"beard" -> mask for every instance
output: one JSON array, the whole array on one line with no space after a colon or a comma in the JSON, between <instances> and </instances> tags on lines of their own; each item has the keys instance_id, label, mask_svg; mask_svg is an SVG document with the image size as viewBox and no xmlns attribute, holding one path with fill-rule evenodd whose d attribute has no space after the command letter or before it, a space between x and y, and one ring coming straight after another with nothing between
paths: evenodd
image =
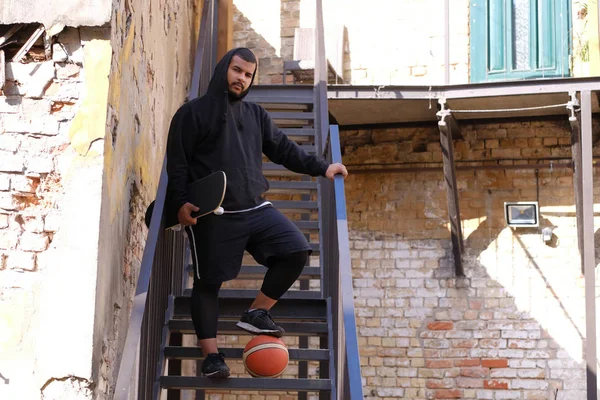
<instances>
[{"instance_id":1,"label":"beard","mask_svg":"<svg viewBox=\"0 0 600 400\"><path fill-rule=\"evenodd\" d=\"M228 91L229 95L230 98L234 100L240 98L246 94L247 90L242 87L242 89L239 93L239 94L233 91L232 89L234 85L231 85ZM239 88L239 86L235 86L238 88Z\"/></svg>"}]
</instances>

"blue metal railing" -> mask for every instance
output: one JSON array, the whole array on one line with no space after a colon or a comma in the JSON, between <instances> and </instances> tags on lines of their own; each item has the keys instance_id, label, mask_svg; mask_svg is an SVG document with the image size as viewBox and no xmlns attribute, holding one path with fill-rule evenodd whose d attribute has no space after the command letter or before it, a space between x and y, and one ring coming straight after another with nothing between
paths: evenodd
<instances>
[{"instance_id":1,"label":"blue metal railing","mask_svg":"<svg viewBox=\"0 0 600 400\"><path fill-rule=\"evenodd\" d=\"M333 398L342 400L363 400L363 387L360 364L356 323L354 311L354 300L344 185L344 177L336 176L333 182L326 179L320 179L320 192L322 205L320 239L322 244L321 261L323 276L323 295L331 298L333 340L329 340L334 350L334 358L330 372L334 385ZM315 104L317 111L315 128L320 135L315 142L319 154L325 154L329 162L334 163L342 162L338 125L329 125L327 94L327 82L328 76L324 35L324 22L322 0L317 0L316 6L315 53Z\"/></svg>"},{"instance_id":2,"label":"blue metal railing","mask_svg":"<svg viewBox=\"0 0 600 400\"><path fill-rule=\"evenodd\" d=\"M354 303L354 298L345 195L344 178L339 174L333 181L325 180L321 183L324 208L322 217L323 243L326 254L323 261L328 271L325 286L325 294L331 298L332 306L334 359L337 387L336 399L351 400L363 399L363 386L360 363ZM326 153L328 161L332 163L342 163L338 125L330 125Z\"/></svg>"}]
</instances>

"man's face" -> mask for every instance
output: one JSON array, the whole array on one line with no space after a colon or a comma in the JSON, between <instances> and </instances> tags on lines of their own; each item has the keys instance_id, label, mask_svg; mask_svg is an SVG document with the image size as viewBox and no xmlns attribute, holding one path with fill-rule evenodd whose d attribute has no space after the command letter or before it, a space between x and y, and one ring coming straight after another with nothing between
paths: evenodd
<instances>
[{"instance_id":1,"label":"man's face","mask_svg":"<svg viewBox=\"0 0 600 400\"><path fill-rule=\"evenodd\" d=\"M256 65L255 63L248 62L236 55L234 55L229 66L227 75L229 92L239 96L250 86Z\"/></svg>"}]
</instances>

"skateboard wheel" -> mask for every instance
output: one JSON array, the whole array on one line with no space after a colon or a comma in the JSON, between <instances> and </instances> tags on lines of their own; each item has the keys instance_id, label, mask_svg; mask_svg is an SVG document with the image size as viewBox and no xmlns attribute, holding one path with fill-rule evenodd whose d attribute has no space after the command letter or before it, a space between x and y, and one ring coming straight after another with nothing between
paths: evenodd
<instances>
[{"instance_id":1,"label":"skateboard wheel","mask_svg":"<svg viewBox=\"0 0 600 400\"><path fill-rule=\"evenodd\" d=\"M218 207L214 212L215 215L222 215L224 213L224 209L222 207Z\"/></svg>"}]
</instances>

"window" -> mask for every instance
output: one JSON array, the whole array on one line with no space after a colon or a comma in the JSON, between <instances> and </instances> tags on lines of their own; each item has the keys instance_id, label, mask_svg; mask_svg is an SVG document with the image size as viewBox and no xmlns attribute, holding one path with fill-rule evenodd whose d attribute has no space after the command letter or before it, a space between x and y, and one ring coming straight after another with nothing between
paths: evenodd
<instances>
[{"instance_id":1,"label":"window","mask_svg":"<svg viewBox=\"0 0 600 400\"><path fill-rule=\"evenodd\" d=\"M470 42L471 82L481 82L495 80L530 79L569 76L570 23L569 8L569 0L470 0Z\"/></svg>"}]
</instances>

